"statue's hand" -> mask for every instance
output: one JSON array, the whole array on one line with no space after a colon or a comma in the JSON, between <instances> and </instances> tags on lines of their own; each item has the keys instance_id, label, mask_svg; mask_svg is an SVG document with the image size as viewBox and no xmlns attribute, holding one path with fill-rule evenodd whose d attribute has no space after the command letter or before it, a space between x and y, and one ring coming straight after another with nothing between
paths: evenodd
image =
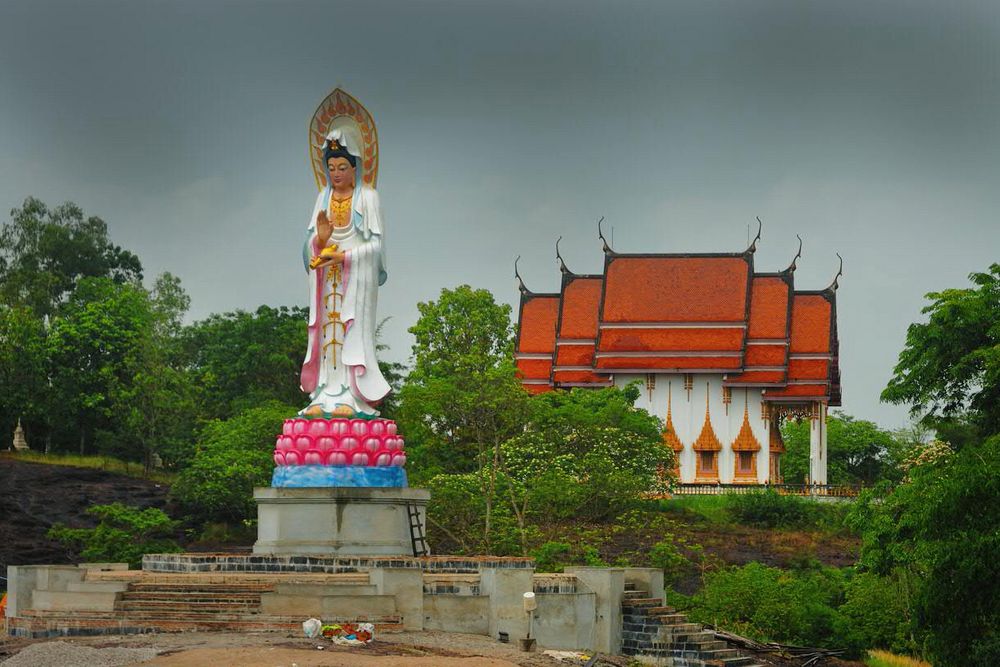
<instances>
[{"instance_id":1,"label":"statue's hand","mask_svg":"<svg viewBox=\"0 0 1000 667\"><path fill-rule=\"evenodd\" d=\"M322 255L314 256L310 262L310 266L313 270L336 264L342 264L345 259L345 253L340 251L332 251L328 248L323 251Z\"/></svg>"},{"instance_id":2,"label":"statue's hand","mask_svg":"<svg viewBox=\"0 0 1000 667\"><path fill-rule=\"evenodd\" d=\"M321 208L318 212L316 218L317 226L326 226L331 224L327 217L326 210Z\"/></svg>"}]
</instances>

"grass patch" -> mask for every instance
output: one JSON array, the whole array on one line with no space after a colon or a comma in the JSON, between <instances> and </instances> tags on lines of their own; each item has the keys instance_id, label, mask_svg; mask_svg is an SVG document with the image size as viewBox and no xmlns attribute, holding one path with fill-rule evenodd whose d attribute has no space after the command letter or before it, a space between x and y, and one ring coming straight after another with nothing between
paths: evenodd
<instances>
[{"instance_id":1,"label":"grass patch","mask_svg":"<svg viewBox=\"0 0 1000 667\"><path fill-rule=\"evenodd\" d=\"M882 650L870 650L864 663L869 667L933 667L930 663L924 661L916 658L905 656L901 656Z\"/></svg>"},{"instance_id":2,"label":"grass patch","mask_svg":"<svg viewBox=\"0 0 1000 667\"><path fill-rule=\"evenodd\" d=\"M770 490L761 490L747 493L725 493L717 495L703 495L681 496L653 501L649 509L671 514L688 522L697 522L711 526L725 527L737 524L770 529L801 530L820 530L833 533L846 531L844 520L848 509L846 505L819 502L811 499L794 496L786 496Z\"/></svg>"},{"instance_id":3,"label":"grass patch","mask_svg":"<svg viewBox=\"0 0 1000 667\"><path fill-rule=\"evenodd\" d=\"M144 474L144 468L142 464L124 461L115 458L102 456L83 456L71 454L44 454L37 452L16 452L3 454L7 458L24 462L94 469L130 477L144 479L170 485L177 476L173 473L162 471L153 471L148 475Z\"/></svg>"},{"instance_id":4,"label":"grass patch","mask_svg":"<svg viewBox=\"0 0 1000 667\"><path fill-rule=\"evenodd\" d=\"M727 495L706 495L702 496L676 496L672 498L657 500L655 508L660 511L714 525L727 525L733 523L729 508L729 500Z\"/></svg>"}]
</instances>

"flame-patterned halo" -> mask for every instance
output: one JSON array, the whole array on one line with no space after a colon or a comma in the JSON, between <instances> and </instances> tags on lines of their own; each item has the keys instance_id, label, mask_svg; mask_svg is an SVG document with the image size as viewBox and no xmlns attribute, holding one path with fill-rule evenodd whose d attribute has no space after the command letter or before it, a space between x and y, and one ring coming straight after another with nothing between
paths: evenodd
<instances>
[{"instance_id":1,"label":"flame-patterned halo","mask_svg":"<svg viewBox=\"0 0 1000 667\"><path fill-rule=\"evenodd\" d=\"M320 103L313 116L309 126L309 156L318 188L322 190L326 184L325 167L323 159L324 146L328 132L337 125L354 124L363 143L361 158L363 166L362 173L363 182L372 187L376 186L378 171L378 144L377 133L374 122L369 112L353 97L340 88L336 88Z\"/></svg>"}]
</instances>

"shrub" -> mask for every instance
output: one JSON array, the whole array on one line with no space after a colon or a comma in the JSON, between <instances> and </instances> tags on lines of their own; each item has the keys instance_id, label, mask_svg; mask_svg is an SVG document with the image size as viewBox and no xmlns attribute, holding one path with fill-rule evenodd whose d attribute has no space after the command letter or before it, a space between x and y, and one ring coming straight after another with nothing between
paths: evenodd
<instances>
[{"instance_id":1,"label":"shrub","mask_svg":"<svg viewBox=\"0 0 1000 667\"><path fill-rule=\"evenodd\" d=\"M741 523L760 528L811 528L818 525L822 511L816 502L793 496L784 496L770 489L766 491L755 491L751 493L733 494L726 496L726 507L735 519Z\"/></svg>"},{"instance_id":2,"label":"shrub","mask_svg":"<svg viewBox=\"0 0 1000 667\"><path fill-rule=\"evenodd\" d=\"M846 623L845 633L852 644L860 648L885 648L897 653L910 652L916 649L909 637L910 625L908 598L910 594L899 578L878 576L868 573L862 573L855 576L847 585L845 602L840 609Z\"/></svg>"},{"instance_id":3,"label":"shrub","mask_svg":"<svg viewBox=\"0 0 1000 667\"><path fill-rule=\"evenodd\" d=\"M126 562L135 568L141 564L142 556L147 553L180 552L180 547L172 536L179 522L173 520L161 510L156 508L141 509L117 503L109 505L93 505L86 512L100 519L96 528L69 528L62 524L56 524L48 531L48 536L76 549L83 560L94 562Z\"/></svg>"},{"instance_id":4,"label":"shrub","mask_svg":"<svg viewBox=\"0 0 1000 667\"><path fill-rule=\"evenodd\" d=\"M540 546L532 552L532 556L535 560L536 564L536 572L562 572L565 565L569 561L568 557L571 551L571 547L570 543L549 541Z\"/></svg>"},{"instance_id":5,"label":"shrub","mask_svg":"<svg viewBox=\"0 0 1000 667\"><path fill-rule=\"evenodd\" d=\"M673 539L666 539L658 542L651 547L649 555L651 565L664 571L665 584L673 584L688 568L691 564L680 551Z\"/></svg>"},{"instance_id":6,"label":"shrub","mask_svg":"<svg viewBox=\"0 0 1000 667\"><path fill-rule=\"evenodd\" d=\"M842 600L844 585L843 573L832 568L820 568L791 572L783 571L754 562L741 567L730 567L706 574L704 589L691 598L690 617L692 621L712 623L760 640L815 646L842 647L841 622L836 608Z\"/></svg>"},{"instance_id":7,"label":"shrub","mask_svg":"<svg viewBox=\"0 0 1000 667\"><path fill-rule=\"evenodd\" d=\"M238 522L256 517L256 508L252 495L254 486L269 486L274 465L273 454L275 438L280 433L283 420L296 413L294 408L277 402L272 402L244 412L228 420L210 422L202 431L194 461L180 473L171 494L196 521Z\"/></svg>"}]
</instances>

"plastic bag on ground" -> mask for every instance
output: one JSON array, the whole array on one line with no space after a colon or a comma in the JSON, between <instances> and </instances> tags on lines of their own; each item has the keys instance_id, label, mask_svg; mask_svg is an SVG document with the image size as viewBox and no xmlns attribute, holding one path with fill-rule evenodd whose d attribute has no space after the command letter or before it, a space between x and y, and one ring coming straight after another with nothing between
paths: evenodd
<instances>
[{"instance_id":1,"label":"plastic bag on ground","mask_svg":"<svg viewBox=\"0 0 1000 667\"><path fill-rule=\"evenodd\" d=\"M319 635L322 623L319 619L311 618L302 623L303 631L307 638L313 638Z\"/></svg>"}]
</instances>

